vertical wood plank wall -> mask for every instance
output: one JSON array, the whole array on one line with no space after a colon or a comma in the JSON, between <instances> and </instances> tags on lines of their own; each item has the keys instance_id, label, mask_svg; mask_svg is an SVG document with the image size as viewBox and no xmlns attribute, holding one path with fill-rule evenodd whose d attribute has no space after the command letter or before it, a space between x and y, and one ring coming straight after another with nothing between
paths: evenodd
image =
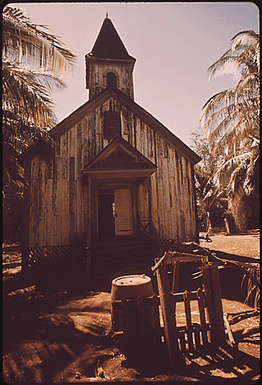
<instances>
[{"instance_id":1,"label":"vertical wood plank wall","mask_svg":"<svg viewBox=\"0 0 262 385\"><path fill-rule=\"evenodd\" d=\"M87 239L86 226L89 214L88 199L88 185L83 183L81 170L88 163L108 144L108 140L103 139L102 114L109 109L120 111L122 136L127 141L157 166L157 171L150 177L150 181L145 181L139 188L138 210L140 220L149 220L149 210L148 191L151 191L151 216L161 239L174 238L182 240L193 240L197 238L196 231L196 219L194 195L194 183L191 164L176 148L168 142L131 111L112 97L82 118L56 141L54 160L49 164L36 157L31 161L31 183L30 206L29 247L67 245L75 239Z\"/></svg>"}]
</instances>

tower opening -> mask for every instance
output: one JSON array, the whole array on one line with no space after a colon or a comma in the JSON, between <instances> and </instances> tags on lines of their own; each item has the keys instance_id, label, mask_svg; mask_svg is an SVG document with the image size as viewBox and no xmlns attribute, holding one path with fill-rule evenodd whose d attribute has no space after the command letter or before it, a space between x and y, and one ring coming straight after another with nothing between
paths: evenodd
<instances>
[{"instance_id":1,"label":"tower opening","mask_svg":"<svg viewBox=\"0 0 262 385\"><path fill-rule=\"evenodd\" d=\"M97 38L91 52L85 56L86 64L86 87L89 91L89 99L91 99L97 95L106 88L117 88L132 99L134 99L133 82L133 70L136 59L129 55L122 41L110 19L106 17L103 23Z\"/></svg>"},{"instance_id":2,"label":"tower opening","mask_svg":"<svg viewBox=\"0 0 262 385\"><path fill-rule=\"evenodd\" d=\"M107 87L116 87L116 76L113 72L109 72L107 75L106 79L107 83Z\"/></svg>"}]
</instances>

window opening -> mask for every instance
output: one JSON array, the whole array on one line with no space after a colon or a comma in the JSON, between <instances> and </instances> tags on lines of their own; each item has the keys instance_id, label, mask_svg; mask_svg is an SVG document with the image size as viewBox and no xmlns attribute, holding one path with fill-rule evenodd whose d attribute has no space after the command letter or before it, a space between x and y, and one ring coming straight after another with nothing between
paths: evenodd
<instances>
[{"instance_id":1,"label":"window opening","mask_svg":"<svg viewBox=\"0 0 262 385\"><path fill-rule=\"evenodd\" d=\"M104 113L104 119L103 123L104 133L104 138L107 139L113 139L117 134L121 134L121 123L120 116L119 112L115 111L108 111Z\"/></svg>"},{"instance_id":2,"label":"window opening","mask_svg":"<svg viewBox=\"0 0 262 385\"><path fill-rule=\"evenodd\" d=\"M116 87L116 76L113 72L109 72L107 75L107 87Z\"/></svg>"}]
</instances>

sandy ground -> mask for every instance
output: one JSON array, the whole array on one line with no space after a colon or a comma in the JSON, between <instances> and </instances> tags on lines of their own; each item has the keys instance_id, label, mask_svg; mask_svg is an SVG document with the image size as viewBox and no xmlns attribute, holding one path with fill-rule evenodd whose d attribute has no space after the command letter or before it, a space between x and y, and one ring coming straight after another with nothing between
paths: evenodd
<instances>
[{"instance_id":1,"label":"sandy ground","mask_svg":"<svg viewBox=\"0 0 262 385\"><path fill-rule=\"evenodd\" d=\"M9 384L28 383L66 383L113 382L164 382L185 384L195 382L210 384L254 384L260 377L260 342L259 313L234 297L234 289L231 296L223 295L223 312L229 314L229 319L235 343L232 347L227 344L219 347L183 355L183 362L171 367L168 362L168 357L165 348L154 356L148 351L143 362L134 362L126 355L121 337L112 335L110 304L110 291L88 288L80 281L74 283L74 290L66 284L48 288L35 282L33 278L21 278L21 256L19 248L4 248L3 261L3 378ZM201 245L213 251L223 252L226 257L247 259L253 262L259 259L259 233L246 235L228 236L217 234L211 237L213 242L201 241ZM178 322L185 323L185 317L182 304L178 304L176 310ZM196 300L191 302L191 310L194 317L198 317Z\"/></svg>"},{"instance_id":2,"label":"sandy ground","mask_svg":"<svg viewBox=\"0 0 262 385\"><path fill-rule=\"evenodd\" d=\"M233 234L226 236L223 234L215 234L211 235L212 242L208 242L200 238L200 245L205 248L207 248L212 251L212 250L231 254L231 259L233 255L248 258L260 259L260 235L258 231L254 231L249 234L244 234L240 235L236 234Z\"/></svg>"}]
</instances>

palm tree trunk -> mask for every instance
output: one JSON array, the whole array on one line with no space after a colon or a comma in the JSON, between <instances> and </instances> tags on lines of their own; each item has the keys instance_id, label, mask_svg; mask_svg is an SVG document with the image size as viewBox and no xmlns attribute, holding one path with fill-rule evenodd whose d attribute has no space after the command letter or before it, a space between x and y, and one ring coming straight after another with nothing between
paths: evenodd
<instances>
[{"instance_id":1,"label":"palm tree trunk","mask_svg":"<svg viewBox=\"0 0 262 385\"><path fill-rule=\"evenodd\" d=\"M208 234L212 232L212 225L210 217L210 212L208 211L206 212L207 224L207 232Z\"/></svg>"},{"instance_id":2,"label":"palm tree trunk","mask_svg":"<svg viewBox=\"0 0 262 385\"><path fill-rule=\"evenodd\" d=\"M230 234L231 233L230 229L229 214L226 214L224 218L224 220L226 228L227 234Z\"/></svg>"}]
</instances>

